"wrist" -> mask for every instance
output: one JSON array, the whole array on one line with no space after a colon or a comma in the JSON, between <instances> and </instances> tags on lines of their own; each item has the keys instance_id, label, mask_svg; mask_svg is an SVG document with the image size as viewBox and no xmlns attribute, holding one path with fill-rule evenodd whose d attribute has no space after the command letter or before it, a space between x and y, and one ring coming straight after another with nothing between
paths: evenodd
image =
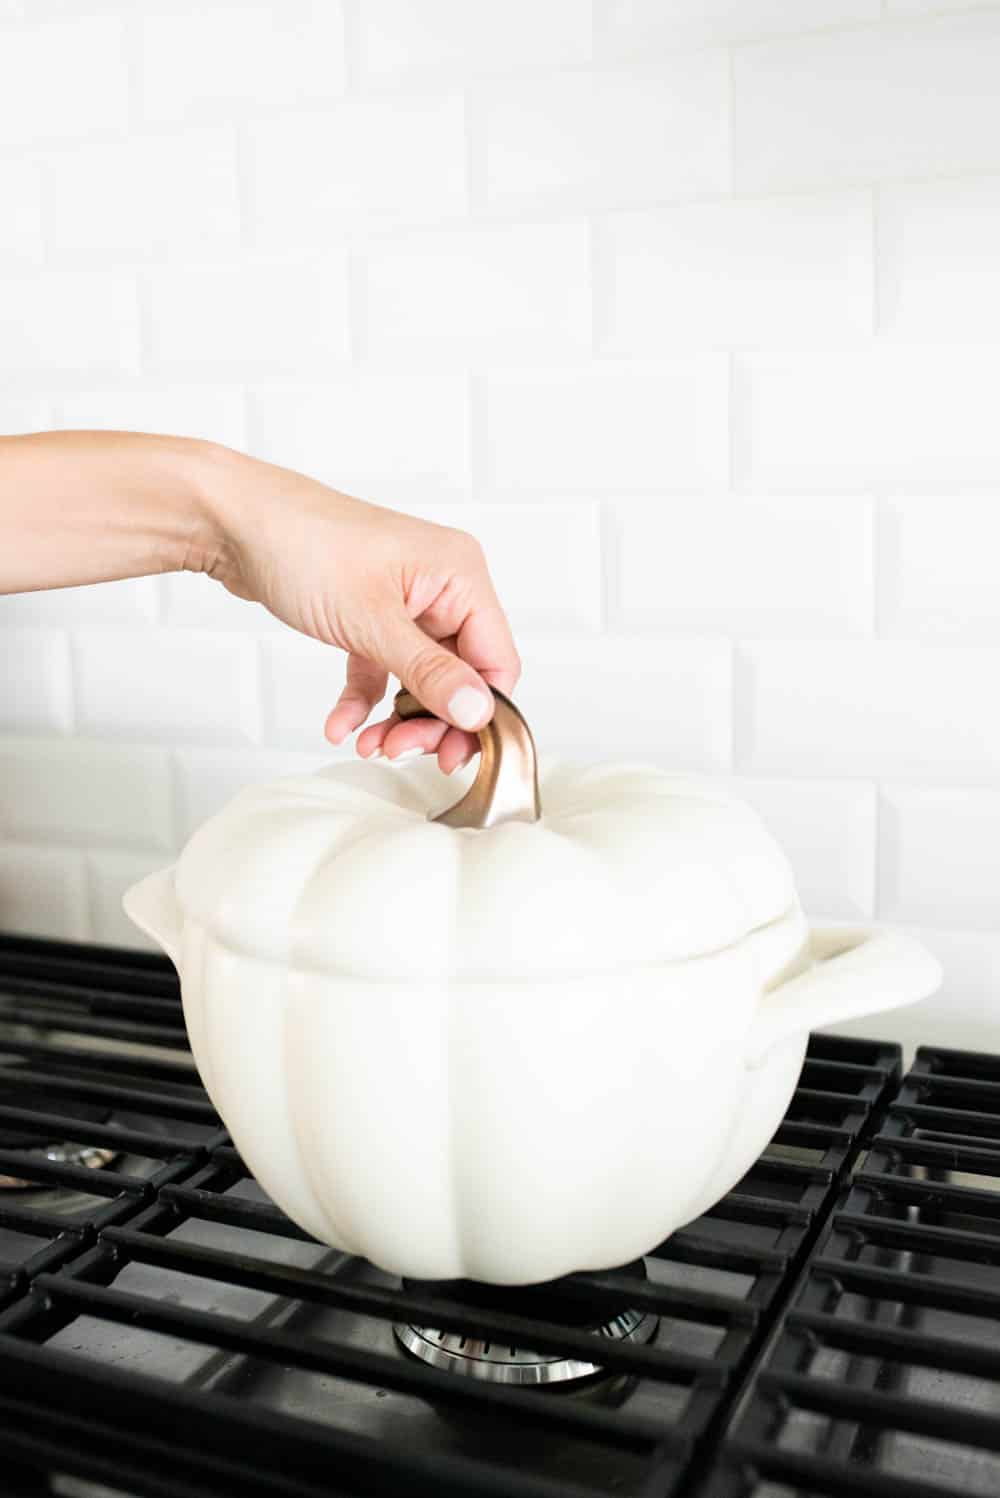
<instances>
[{"instance_id":1,"label":"wrist","mask_svg":"<svg viewBox=\"0 0 1000 1498\"><path fill-rule=\"evenodd\" d=\"M215 573L223 569L233 548L231 521L234 494L238 489L237 475L243 456L219 444L198 439L184 442L184 451L179 455L181 486L184 493L184 524L173 553L167 564L167 570Z\"/></svg>"}]
</instances>

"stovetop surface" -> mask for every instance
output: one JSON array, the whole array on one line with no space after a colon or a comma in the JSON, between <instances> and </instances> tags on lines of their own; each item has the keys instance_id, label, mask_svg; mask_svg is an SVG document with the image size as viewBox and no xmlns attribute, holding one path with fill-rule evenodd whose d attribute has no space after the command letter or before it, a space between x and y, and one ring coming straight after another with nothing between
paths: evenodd
<instances>
[{"instance_id":1,"label":"stovetop surface","mask_svg":"<svg viewBox=\"0 0 1000 1498\"><path fill-rule=\"evenodd\" d=\"M644 1283L621 1271L571 1276L560 1288L601 1320L634 1306L661 1318L650 1345L600 1343L604 1376L584 1384L537 1390L494 1385L425 1366L400 1349L392 1325L403 1321L597 1360L592 1332L505 1308L485 1310L400 1281L311 1240L272 1205L248 1175L200 1087L187 1047L174 970L155 957L0 938L0 1174L38 1183L0 1191L0 1409L11 1492L226 1495L501 1494L516 1498L578 1498L601 1493L663 1498L790 1498L862 1492L897 1498L1000 1493L1000 1197L1000 1059L926 1049L902 1082L896 1046L815 1036L788 1117L756 1167L718 1206L646 1257ZM45 1154L65 1139L112 1155L104 1169Z\"/></svg>"}]
</instances>

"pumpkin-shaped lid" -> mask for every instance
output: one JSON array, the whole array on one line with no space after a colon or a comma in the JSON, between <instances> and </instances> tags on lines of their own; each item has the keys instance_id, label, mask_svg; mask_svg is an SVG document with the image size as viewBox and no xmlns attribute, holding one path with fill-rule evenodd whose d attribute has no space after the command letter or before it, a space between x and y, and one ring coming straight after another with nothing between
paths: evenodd
<instances>
[{"instance_id":1,"label":"pumpkin-shaped lid","mask_svg":"<svg viewBox=\"0 0 1000 1498\"><path fill-rule=\"evenodd\" d=\"M401 768L356 762L247 789L197 831L176 864L175 887L182 917L195 921L230 948L275 962L380 980L569 976L670 962L724 949L798 907L790 865L756 813L744 804L682 777L643 766L549 767L538 777L539 816L530 733L518 750L523 796L518 807L516 776L504 778L502 733L494 724L478 769L448 779L429 761ZM482 800L506 797L496 825L456 826L435 818L452 806L458 781L476 816L490 822Z\"/></svg>"}]
</instances>

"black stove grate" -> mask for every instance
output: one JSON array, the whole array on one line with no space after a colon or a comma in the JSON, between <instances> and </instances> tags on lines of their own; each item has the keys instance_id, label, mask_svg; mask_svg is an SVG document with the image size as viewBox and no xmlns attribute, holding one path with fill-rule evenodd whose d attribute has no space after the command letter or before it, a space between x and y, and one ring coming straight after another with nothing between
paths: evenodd
<instances>
[{"instance_id":1,"label":"black stove grate","mask_svg":"<svg viewBox=\"0 0 1000 1498\"><path fill-rule=\"evenodd\" d=\"M1000 1057L924 1047L884 1115L880 1130L806 1269L729 1430L718 1468L700 1491L700 1498L814 1498L862 1492L876 1498L992 1498L1000 1487Z\"/></svg>"},{"instance_id":2,"label":"black stove grate","mask_svg":"<svg viewBox=\"0 0 1000 1498\"><path fill-rule=\"evenodd\" d=\"M101 1227L126 1219L152 1198L157 1186L185 1176L225 1135L199 1081L188 1050L176 977L170 965L137 955L3 937L0 941L0 1179L31 1182L29 1188L0 1184L0 1304L19 1293L34 1275L50 1270L93 1240Z\"/></svg>"},{"instance_id":3,"label":"black stove grate","mask_svg":"<svg viewBox=\"0 0 1000 1498\"><path fill-rule=\"evenodd\" d=\"M121 1111L142 1105L145 1124L127 1141L121 1120L73 1127L98 1140L116 1128L123 1151L149 1148L155 1171L129 1187L104 1170L105 1192L67 1232L24 1201L37 1249L8 1272L6 1309L0 1312L0 1411L7 1455L33 1474L58 1470L142 1494L504 1494L506 1498L580 1498L606 1491L662 1497L687 1493L690 1462L711 1445L769 1326L900 1069L897 1047L830 1037L814 1037L788 1116L765 1155L728 1197L649 1256L644 1283L622 1271L571 1275L559 1292L593 1306L599 1320L636 1305L661 1317L658 1337L646 1346L596 1341L588 1330L410 1290L360 1261L317 1244L286 1219L251 1181L196 1084L183 1043L175 981L165 963L29 943L0 944L0 1036L27 1022L46 1034L0 1055L0 1079L13 1069L60 1097ZM408 1358L393 1340L398 1320L602 1362L608 1374L584 1390L525 1390L459 1378ZM65 1055L75 1018L94 1053ZM153 1033L158 1056L118 1054ZM40 1118L21 1108L45 1135L64 1114ZM85 1026L126 1027L112 1036ZM5 1206L0 1198L0 1263Z\"/></svg>"}]
</instances>

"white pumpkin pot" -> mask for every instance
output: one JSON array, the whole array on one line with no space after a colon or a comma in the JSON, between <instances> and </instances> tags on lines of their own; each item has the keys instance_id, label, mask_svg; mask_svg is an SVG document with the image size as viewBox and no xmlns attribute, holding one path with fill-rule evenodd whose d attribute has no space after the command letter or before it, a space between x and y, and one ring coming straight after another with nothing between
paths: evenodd
<instances>
[{"instance_id":1,"label":"white pumpkin pot","mask_svg":"<svg viewBox=\"0 0 1000 1498\"><path fill-rule=\"evenodd\" d=\"M542 777L540 821L531 737L514 706L499 696L475 781L458 806L440 814L443 779L429 768L353 764L246 790L196 832L175 866L139 882L124 898L128 915L163 946L179 969L187 1029L202 1080L248 1166L279 1207L315 1237L400 1275L522 1284L633 1261L710 1206L739 1180L771 1139L792 1097L811 1028L921 1000L941 981L936 960L906 935L868 928L808 930L787 862L752 809L650 768L554 768Z\"/></svg>"}]
</instances>

